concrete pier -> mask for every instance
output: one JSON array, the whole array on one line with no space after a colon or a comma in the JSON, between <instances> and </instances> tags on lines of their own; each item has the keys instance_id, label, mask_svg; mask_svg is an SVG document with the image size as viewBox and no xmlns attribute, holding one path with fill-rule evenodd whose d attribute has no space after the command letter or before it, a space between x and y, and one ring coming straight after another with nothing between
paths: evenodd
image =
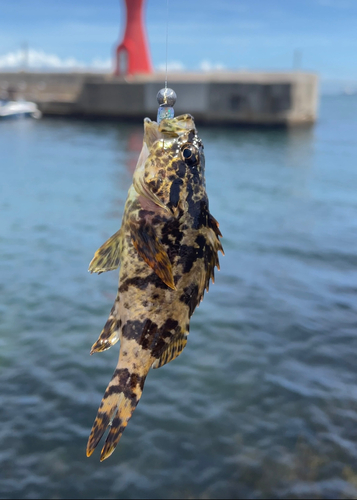
<instances>
[{"instance_id":1,"label":"concrete pier","mask_svg":"<svg viewBox=\"0 0 357 500\"><path fill-rule=\"evenodd\" d=\"M191 113L198 122L210 124L290 126L307 125L314 123L317 117L318 91L318 79L316 74L299 72L273 73L247 72L216 72L212 73L178 73L169 75L169 86L173 88L178 96L174 114ZM142 120L146 115L155 120L157 109L156 94L164 85L164 74L156 74L131 77L115 77L111 75L76 73L23 73L0 73L0 90L16 90L18 94L25 98L36 102L45 115L55 115L78 116L92 118L125 118Z\"/></svg>"}]
</instances>

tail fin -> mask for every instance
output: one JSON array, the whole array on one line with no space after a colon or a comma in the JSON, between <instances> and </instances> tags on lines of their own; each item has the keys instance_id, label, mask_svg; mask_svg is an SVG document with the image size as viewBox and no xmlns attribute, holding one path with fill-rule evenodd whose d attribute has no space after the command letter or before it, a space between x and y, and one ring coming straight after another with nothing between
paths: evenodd
<instances>
[{"instance_id":1,"label":"tail fin","mask_svg":"<svg viewBox=\"0 0 357 500\"><path fill-rule=\"evenodd\" d=\"M109 433L101 452L100 460L102 461L109 457L113 452L119 441L141 397L144 384L152 359L146 368L141 368L140 374L137 369L134 373L127 365L123 368L119 366L125 365L121 361L121 356L120 356L118 365L108 386L105 392L89 437L87 447L87 457L91 455L108 427L111 425Z\"/></svg>"}]
</instances>

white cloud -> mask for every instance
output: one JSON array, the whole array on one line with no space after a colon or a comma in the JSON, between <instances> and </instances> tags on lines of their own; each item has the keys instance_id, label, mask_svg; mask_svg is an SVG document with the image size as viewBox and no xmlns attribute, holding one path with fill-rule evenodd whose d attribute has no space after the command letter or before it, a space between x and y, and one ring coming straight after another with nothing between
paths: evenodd
<instances>
[{"instance_id":1,"label":"white cloud","mask_svg":"<svg viewBox=\"0 0 357 500\"><path fill-rule=\"evenodd\" d=\"M205 72L218 71L225 69L224 64L220 63L213 63L208 60L202 60L197 68L192 68L193 71L198 69ZM188 70L183 63L179 61L169 61L167 66L168 72L182 72ZM160 63L154 68L158 71L166 72L166 63Z\"/></svg>"},{"instance_id":2,"label":"white cloud","mask_svg":"<svg viewBox=\"0 0 357 500\"><path fill-rule=\"evenodd\" d=\"M212 63L211 61L207 60L202 60L199 66L200 70L204 71L205 72L216 71L220 71L226 68L225 67L222 63Z\"/></svg>"},{"instance_id":3,"label":"white cloud","mask_svg":"<svg viewBox=\"0 0 357 500\"><path fill-rule=\"evenodd\" d=\"M167 65L167 68L168 72L177 72L184 71L185 69L185 67L183 63L179 61L169 61ZM165 72L166 70L166 63L161 63L155 68L159 71L161 71Z\"/></svg>"},{"instance_id":4,"label":"white cloud","mask_svg":"<svg viewBox=\"0 0 357 500\"><path fill-rule=\"evenodd\" d=\"M102 59L94 59L90 65L89 64L88 68L96 70L110 71L113 70L114 61L109 58L104 60Z\"/></svg>"},{"instance_id":5,"label":"white cloud","mask_svg":"<svg viewBox=\"0 0 357 500\"><path fill-rule=\"evenodd\" d=\"M22 68L25 66L30 69L64 70L87 70L85 69L110 70L112 67L112 61L109 59L105 60L95 59L89 65L73 57L61 58L54 54L48 54L41 50L30 49L26 51L22 50L14 51L0 57L0 69L15 69Z\"/></svg>"},{"instance_id":6,"label":"white cloud","mask_svg":"<svg viewBox=\"0 0 357 500\"><path fill-rule=\"evenodd\" d=\"M357 80L349 78L336 78L327 76L321 78L321 95L339 94L343 93L348 95L353 93L353 95L357 94Z\"/></svg>"}]
</instances>

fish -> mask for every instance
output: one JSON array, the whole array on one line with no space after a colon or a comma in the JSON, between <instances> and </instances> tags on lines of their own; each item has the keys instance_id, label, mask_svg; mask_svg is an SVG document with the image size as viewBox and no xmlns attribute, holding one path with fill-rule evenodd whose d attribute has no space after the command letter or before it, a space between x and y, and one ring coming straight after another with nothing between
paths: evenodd
<instances>
[{"instance_id":1,"label":"fish","mask_svg":"<svg viewBox=\"0 0 357 500\"><path fill-rule=\"evenodd\" d=\"M214 268L219 269L218 251L223 252L218 221L210 214L205 181L205 159L203 142L198 136L193 117L189 113L158 122L145 118L143 144L125 205L121 228L96 251L89 267L90 272L99 274L120 267L118 292L108 319L96 342L92 345L91 354L107 350L120 340L120 350L118 364L104 394L88 440L87 457L91 455L108 428L108 432L99 460L104 461L113 453L140 399L149 370L161 367L178 357L186 346L190 325L190 318L209 287L210 280L214 281Z\"/></svg>"}]
</instances>

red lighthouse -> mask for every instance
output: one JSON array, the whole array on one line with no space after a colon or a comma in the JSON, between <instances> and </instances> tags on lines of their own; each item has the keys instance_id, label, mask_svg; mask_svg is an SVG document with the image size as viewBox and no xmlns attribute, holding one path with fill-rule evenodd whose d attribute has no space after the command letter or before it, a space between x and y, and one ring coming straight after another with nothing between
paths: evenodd
<instances>
[{"instance_id":1,"label":"red lighthouse","mask_svg":"<svg viewBox=\"0 0 357 500\"><path fill-rule=\"evenodd\" d=\"M146 35L143 20L143 9L145 0L125 0L126 8L126 24L124 37L122 42L116 47L116 54L115 75L133 75L137 73L151 73L152 69Z\"/></svg>"}]
</instances>

